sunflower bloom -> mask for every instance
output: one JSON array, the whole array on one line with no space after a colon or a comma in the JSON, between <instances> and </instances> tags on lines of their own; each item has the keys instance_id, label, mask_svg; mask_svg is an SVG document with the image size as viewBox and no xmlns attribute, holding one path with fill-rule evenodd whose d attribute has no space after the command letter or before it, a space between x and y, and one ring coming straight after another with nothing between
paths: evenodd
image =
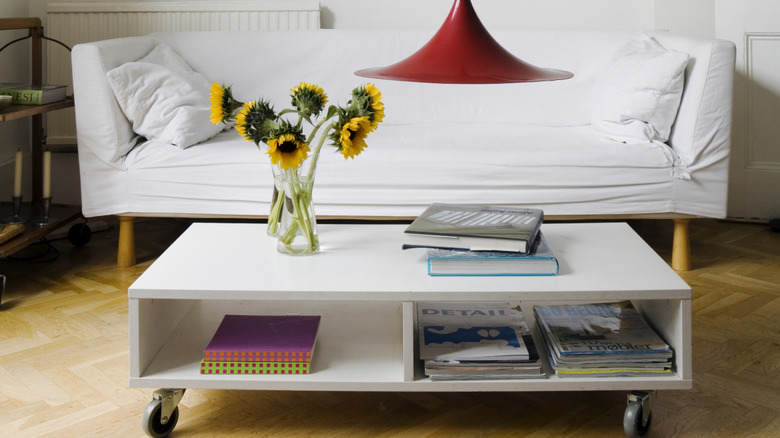
<instances>
[{"instance_id":1,"label":"sunflower bloom","mask_svg":"<svg viewBox=\"0 0 780 438\"><path fill-rule=\"evenodd\" d=\"M279 164L282 169L295 169L299 167L304 160L308 157L309 147L300 137L293 133L288 132L280 135L267 141L269 148L266 153L271 157L272 164Z\"/></svg>"},{"instance_id":2,"label":"sunflower bloom","mask_svg":"<svg viewBox=\"0 0 780 438\"><path fill-rule=\"evenodd\" d=\"M231 86L221 85L215 82L211 85L210 94L211 109L210 119L213 124L217 124L224 121L226 123L232 121L234 111L242 106L244 104L233 99Z\"/></svg>"},{"instance_id":3,"label":"sunflower bloom","mask_svg":"<svg viewBox=\"0 0 780 438\"><path fill-rule=\"evenodd\" d=\"M384 117L384 105L382 101L382 96L380 90L370 83L365 86L366 93L367 92L371 98L371 106L373 110L373 115L371 119L371 124L372 130L377 128L378 124L382 122Z\"/></svg>"},{"instance_id":4,"label":"sunflower bloom","mask_svg":"<svg viewBox=\"0 0 780 438\"><path fill-rule=\"evenodd\" d=\"M352 99L350 102L350 108L356 110L360 116L369 116L372 131L377 128L378 124L383 121L384 115L384 105L382 101L382 97L380 92L372 83L356 88L352 91Z\"/></svg>"},{"instance_id":5,"label":"sunflower bloom","mask_svg":"<svg viewBox=\"0 0 780 438\"><path fill-rule=\"evenodd\" d=\"M270 132L279 125L272 121L277 117L268 102L263 101L259 102L255 101L251 101L244 104L236 117L236 124L235 129L240 133L241 137L258 145L270 138Z\"/></svg>"},{"instance_id":6,"label":"sunflower bloom","mask_svg":"<svg viewBox=\"0 0 780 438\"><path fill-rule=\"evenodd\" d=\"M302 81L298 86L294 87L291 91L292 105L300 112L306 116L318 116L327 103L328 99L322 88L314 84L310 84Z\"/></svg>"},{"instance_id":7,"label":"sunflower bloom","mask_svg":"<svg viewBox=\"0 0 780 438\"><path fill-rule=\"evenodd\" d=\"M370 120L368 116L360 116L351 118L339 126L337 125L333 135L334 142L345 159L353 158L360 154L367 146L365 140L367 136L372 130Z\"/></svg>"}]
</instances>

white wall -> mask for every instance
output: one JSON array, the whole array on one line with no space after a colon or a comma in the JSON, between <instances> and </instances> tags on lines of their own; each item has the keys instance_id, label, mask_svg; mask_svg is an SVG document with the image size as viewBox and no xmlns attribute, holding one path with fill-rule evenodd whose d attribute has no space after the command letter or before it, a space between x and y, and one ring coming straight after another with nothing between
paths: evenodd
<instances>
[{"instance_id":1,"label":"white wall","mask_svg":"<svg viewBox=\"0 0 780 438\"><path fill-rule=\"evenodd\" d=\"M654 0L654 9L653 14L655 18L655 29L665 29L677 33L682 33L706 37L715 37L716 27L716 8L714 0Z\"/></svg>"},{"instance_id":2,"label":"white wall","mask_svg":"<svg viewBox=\"0 0 780 438\"><path fill-rule=\"evenodd\" d=\"M474 6L484 23L490 28L520 27L525 28L571 28L644 29L653 27L653 5L657 0L547 0L543 1L525 0L473 0ZM322 28L438 28L446 17L452 5L452 0L320 0L322 11ZM47 3L63 2L68 0L29 0L30 15L44 17ZM684 0L692 3L711 2L714 0ZM81 2L106 2L111 0L77 0ZM194 2L211 0L189 0ZM222 0L227 2L244 0ZM142 2L154 0L134 0Z\"/></svg>"},{"instance_id":3,"label":"white wall","mask_svg":"<svg viewBox=\"0 0 780 438\"><path fill-rule=\"evenodd\" d=\"M642 29L652 27L652 10L653 0L550 0L542 1L520 0L472 0L475 10L488 28L587 28ZM321 0L323 11L323 27L334 28L409 28L436 29L442 24L453 4L452 0Z\"/></svg>"}]
</instances>

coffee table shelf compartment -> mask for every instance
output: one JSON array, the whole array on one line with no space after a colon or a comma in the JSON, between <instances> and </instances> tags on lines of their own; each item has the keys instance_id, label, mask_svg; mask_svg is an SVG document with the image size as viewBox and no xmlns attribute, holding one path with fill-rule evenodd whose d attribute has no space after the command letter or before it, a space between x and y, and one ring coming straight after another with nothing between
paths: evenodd
<instances>
[{"instance_id":1,"label":"coffee table shelf compartment","mask_svg":"<svg viewBox=\"0 0 780 438\"><path fill-rule=\"evenodd\" d=\"M643 391L691 389L691 290L626 224L544 224L544 231L562 266L559 277L430 277L426 275L424 250L400 250L403 225L321 225L322 254L302 258L276 254L274 240L266 236L262 224L194 224L129 288L130 350L130 386L145 388L361 391L560 391L600 390ZM487 301L518 303L533 326L533 304L616 302L630 299L675 350L674 374L663 377L559 378L547 366L548 378L530 380L433 382L423 375L421 361L416 359L416 305L424 301ZM322 319L310 375L200 375L199 360L223 315L232 313L249 314L321 314ZM534 333L538 345L543 345L538 332Z\"/></svg>"}]
</instances>

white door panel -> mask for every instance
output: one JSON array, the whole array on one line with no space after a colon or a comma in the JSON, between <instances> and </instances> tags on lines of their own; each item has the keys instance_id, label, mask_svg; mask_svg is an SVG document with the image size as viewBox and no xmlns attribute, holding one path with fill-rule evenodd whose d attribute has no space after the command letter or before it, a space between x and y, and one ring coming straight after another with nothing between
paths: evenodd
<instances>
[{"instance_id":1,"label":"white door panel","mask_svg":"<svg viewBox=\"0 0 780 438\"><path fill-rule=\"evenodd\" d=\"M716 37L733 41L737 46L737 55L735 85L729 201L728 213L731 218L762 221L780 217L780 0L718 0L716 4Z\"/></svg>"}]
</instances>

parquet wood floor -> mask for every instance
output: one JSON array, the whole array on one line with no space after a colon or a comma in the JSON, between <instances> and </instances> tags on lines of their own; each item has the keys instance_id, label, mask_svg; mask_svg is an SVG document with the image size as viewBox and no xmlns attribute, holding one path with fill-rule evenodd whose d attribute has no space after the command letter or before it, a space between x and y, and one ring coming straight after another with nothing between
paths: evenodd
<instances>
[{"instance_id":1,"label":"parquet wood floor","mask_svg":"<svg viewBox=\"0 0 780 438\"><path fill-rule=\"evenodd\" d=\"M0 437L141 437L141 413L151 398L152 389L128 389L127 288L189 223L170 219L138 219L136 231L139 264L133 268L115 269L116 229L95 234L88 245L76 248L63 239L52 243L60 255L55 261L42 245L16 255L26 259L0 260L0 272L9 278L0 313ZM763 225L701 220L692 223L693 270L680 275L693 287L693 391L659 391L651 437L780 437L780 276L780 235ZM172 437L266 436L321 437L623 437L622 420L625 403L624 392L505 393L387 393L279 392L189 390L180 404L181 418ZM671 221L631 221L632 225L666 260L670 260Z\"/></svg>"}]
</instances>

